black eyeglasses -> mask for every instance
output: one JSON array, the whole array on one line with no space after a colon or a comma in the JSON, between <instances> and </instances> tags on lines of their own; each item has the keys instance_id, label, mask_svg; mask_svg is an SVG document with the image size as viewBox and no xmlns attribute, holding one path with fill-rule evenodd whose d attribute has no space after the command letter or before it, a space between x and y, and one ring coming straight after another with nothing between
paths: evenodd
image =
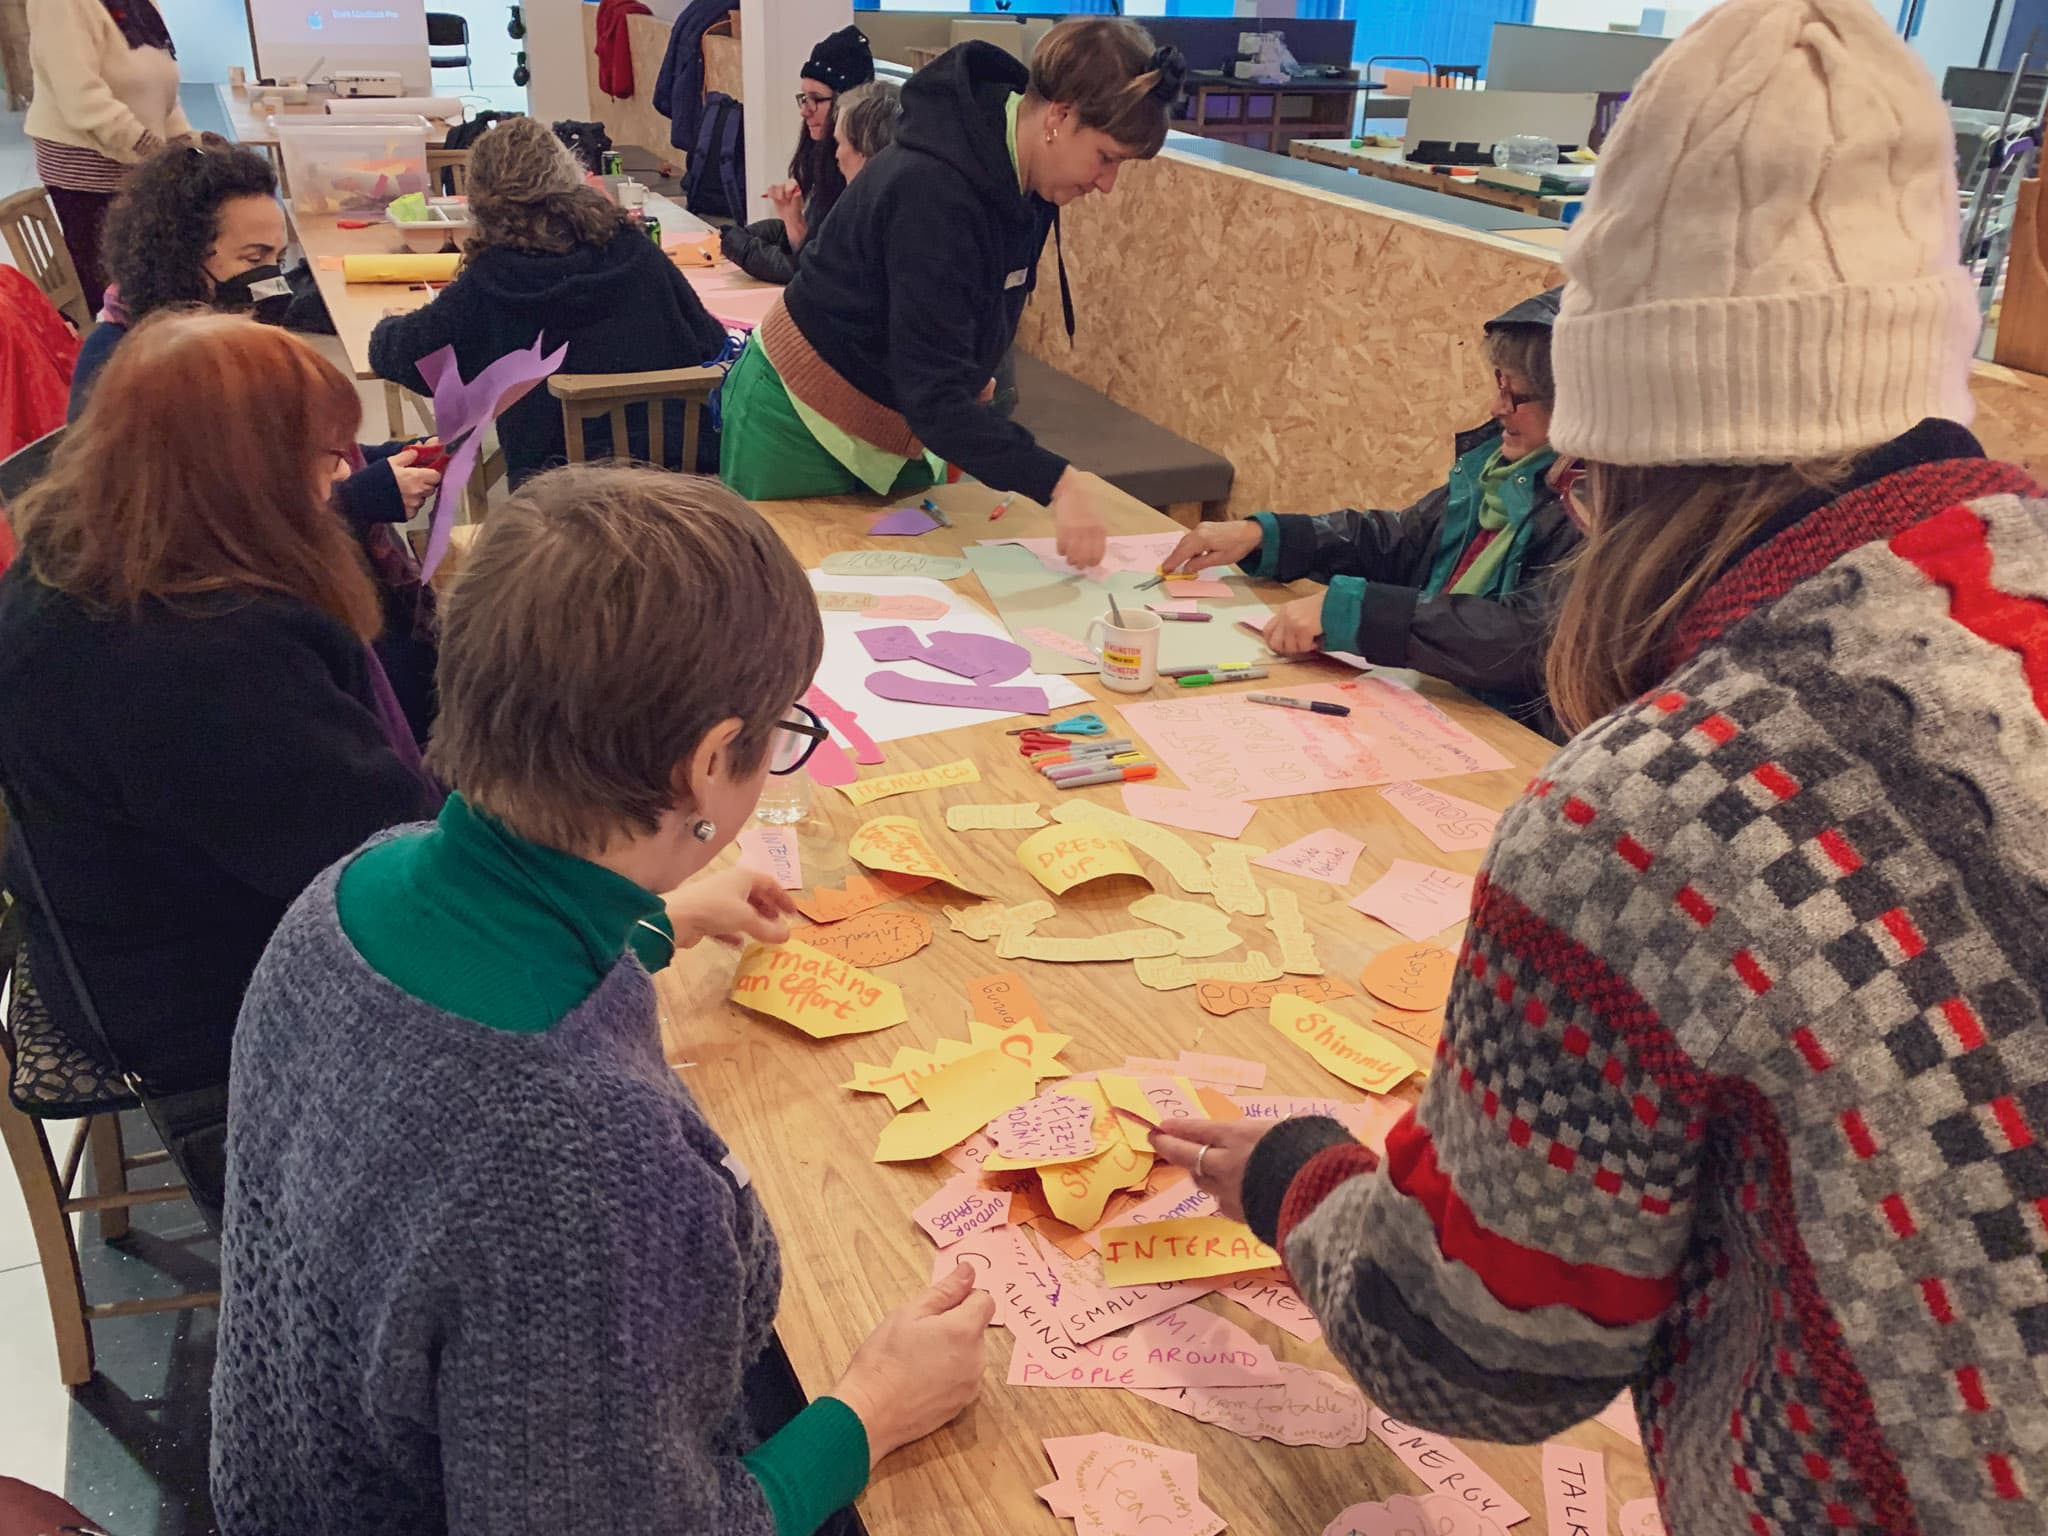
<instances>
[{"instance_id":1,"label":"black eyeglasses","mask_svg":"<svg viewBox=\"0 0 2048 1536\"><path fill-rule=\"evenodd\" d=\"M803 718L799 720L786 720L777 723L770 753L770 774L779 776L794 773L805 765L821 743L829 739L830 733L821 723L818 715L805 705L798 704L793 707Z\"/></svg>"},{"instance_id":2,"label":"black eyeglasses","mask_svg":"<svg viewBox=\"0 0 2048 1536\"><path fill-rule=\"evenodd\" d=\"M1545 397L1533 394L1518 394L1512 389L1507 375L1497 368L1493 373L1498 397L1506 400L1512 409L1518 409L1526 405L1543 402Z\"/></svg>"},{"instance_id":3,"label":"black eyeglasses","mask_svg":"<svg viewBox=\"0 0 2048 1536\"><path fill-rule=\"evenodd\" d=\"M813 107L830 107L836 100L836 95L816 95L805 92L798 92L794 98L801 110Z\"/></svg>"}]
</instances>

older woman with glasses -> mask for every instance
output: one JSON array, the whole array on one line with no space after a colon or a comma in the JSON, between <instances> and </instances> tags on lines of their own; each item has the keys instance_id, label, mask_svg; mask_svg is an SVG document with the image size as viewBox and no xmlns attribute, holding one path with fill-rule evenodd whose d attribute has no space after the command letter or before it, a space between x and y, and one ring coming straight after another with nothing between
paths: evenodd
<instances>
[{"instance_id":1,"label":"older woman with glasses","mask_svg":"<svg viewBox=\"0 0 2048 1536\"><path fill-rule=\"evenodd\" d=\"M769 775L799 771L825 731L796 703L822 653L818 612L802 569L757 513L714 482L630 467L573 467L536 477L491 518L446 606L433 767L454 791L438 821L372 843L320 874L280 925L247 992L234 1068L219 1357L214 1382L213 1496L222 1531L697 1532L707 1536L811 1536L863 1489L875 1462L952 1419L978 1392L990 1302L961 1265L879 1322L828 1394L807 1405L773 1336L781 1275L776 1239L747 1174L665 1062L653 977L699 942L782 941L791 902L774 880L743 869L701 874L750 819ZM728 639L775 626L779 644L731 647Z\"/></svg>"},{"instance_id":2,"label":"older woman with glasses","mask_svg":"<svg viewBox=\"0 0 2048 1536\"><path fill-rule=\"evenodd\" d=\"M1243 521L1205 524L1183 537L1165 565L1170 572L1237 560L1250 575L1284 581L1311 579L1327 583L1326 591L1282 606L1265 631L1267 645L1283 656L1323 649L1356 654L1377 665L1413 668L1455 684L1546 735L1558 735L1542 686L1553 579L1582 536L1567 503L1576 468L1548 444L1552 389L1550 339L1562 289L1554 289L1518 304L1485 325L1485 343L1495 386L1491 421L1456 438L1450 479L1401 512L1340 510L1317 516L1259 513Z\"/></svg>"}]
</instances>

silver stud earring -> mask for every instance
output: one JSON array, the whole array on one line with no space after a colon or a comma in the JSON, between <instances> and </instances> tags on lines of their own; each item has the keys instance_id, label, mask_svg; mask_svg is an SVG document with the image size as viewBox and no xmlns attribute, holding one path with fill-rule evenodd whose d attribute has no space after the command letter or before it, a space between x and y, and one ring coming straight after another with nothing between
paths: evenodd
<instances>
[{"instance_id":1,"label":"silver stud earring","mask_svg":"<svg viewBox=\"0 0 2048 1536\"><path fill-rule=\"evenodd\" d=\"M692 836L700 842L709 842L716 834L716 827L710 820L700 819L693 823L690 829Z\"/></svg>"}]
</instances>

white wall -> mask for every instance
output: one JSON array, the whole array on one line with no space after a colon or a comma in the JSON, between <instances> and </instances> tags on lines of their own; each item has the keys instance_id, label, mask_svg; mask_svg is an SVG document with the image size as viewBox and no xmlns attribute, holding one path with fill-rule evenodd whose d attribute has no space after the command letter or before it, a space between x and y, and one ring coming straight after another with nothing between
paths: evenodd
<instances>
[{"instance_id":1,"label":"white wall","mask_svg":"<svg viewBox=\"0 0 2048 1536\"><path fill-rule=\"evenodd\" d=\"M230 66L239 64L248 70L254 63L244 0L159 0L159 8L177 49L181 78L186 83L225 82Z\"/></svg>"},{"instance_id":2,"label":"white wall","mask_svg":"<svg viewBox=\"0 0 2048 1536\"><path fill-rule=\"evenodd\" d=\"M759 200L767 185L784 179L800 119L794 102L800 70L818 41L854 20L851 0L741 0L741 24L746 164L750 217L767 216L767 205Z\"/></svg>"},{"instance_id":3,"label":"white wall","mask_svg":"<svg viewBox=\"0 0 2048 1536\"><path fill-rule=\"evenodd\" d=\"M531 115L548 122L564 120L588 121L593 119L584 54L583 5L580 0L527 0L523 12L529 32L524 42L533 76L528 89Z\"/></svg>"},{"instance_id":4,"label":"white wall","mask_svg":"<svg viewBox=\"0 0 2048 1536\"><path fill-rule=\"evenodd\" d=\"M1640 24L1644 7L1642 0L1536 0L1530 20L1534 25L1607 31L1612 23ZM1673 7L1702 12L1712 8L1719 0L1670 0ZM1930 5L1951 4L1955 0L1930 0Z\"/></svg>"},{"instance_id":5,"label":"white wall","mask_svg":"<svg viewBox=\"0 0 2048 1536\"><path fill-rule=\"evenodd\" d=\"M510 87L518 44L506 32L510 19L510 0L427 0L427 10L463 15L469 24L471 54L475 81L479 87ZM436 70L435 87L438 94L458 93L465 85L465 76L461 70ZM525 9L530 12L551 0L528 0Z\"/></svg>"}]
</instances>

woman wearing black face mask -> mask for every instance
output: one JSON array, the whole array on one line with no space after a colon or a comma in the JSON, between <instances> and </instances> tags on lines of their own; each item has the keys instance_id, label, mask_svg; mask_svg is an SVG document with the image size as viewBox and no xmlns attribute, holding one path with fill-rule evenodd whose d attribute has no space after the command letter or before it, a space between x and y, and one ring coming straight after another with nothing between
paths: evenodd
<instances>
[{"instance_id":1,"label":"woman wearing black face mask","mask_svg":"<svg viewBox=\"0 0 2048 1536\"><path fill-rule=\"evenodd\" d=\"M255 151L222 143L164 150L137 168L107 214L103 247L110 278L99 325L80 347L70 399L69 419L78 419L98 373L136 323L161 310L199 307L249 315L262 324L280 324L292 295L280 269L289 238L272 164ZM335 487L335 502L361 540L384 599L385 628L376 649L414 732L424 744L433 716L434 629L431 596L419 580L417 565L390 525L408 521L424 507L440 481L439 471L419 466L420 449L397 442L360 447L361 464Z\"/></svg>"}]
</instances>

